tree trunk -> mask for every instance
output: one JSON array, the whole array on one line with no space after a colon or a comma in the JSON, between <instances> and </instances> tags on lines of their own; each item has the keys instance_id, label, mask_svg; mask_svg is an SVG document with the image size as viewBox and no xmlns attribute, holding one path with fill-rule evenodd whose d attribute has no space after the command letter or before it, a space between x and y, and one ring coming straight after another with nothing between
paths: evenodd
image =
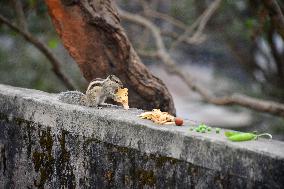
<instances>
[{"instance_id":1,"label":"tree trunk","mask_svg":"<svg viewBox=\"0 0 284 189\"><path fill-rule=\"evenodd\" d=\"M64 45L79 66L85 78L89 81L97 77L105 78L107 75L112 74L118 76L129 90L129 101L130 107L135 107L148 110L156 108L175 114L175 110L172 98L164 83L159 79L151 74L142 62L136 53L126 35L121 25L119 16L111 0L45 0L54 25Z\"/></svg>"}]
</instances>

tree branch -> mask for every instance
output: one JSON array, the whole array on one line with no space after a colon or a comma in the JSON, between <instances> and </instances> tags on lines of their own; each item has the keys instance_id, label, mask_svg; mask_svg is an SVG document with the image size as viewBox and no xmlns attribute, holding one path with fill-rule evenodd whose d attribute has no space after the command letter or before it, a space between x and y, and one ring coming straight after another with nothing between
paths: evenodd
<instances>
[{"instance_id":1,"label":"tree branch","mask_svg":"<svg viewBox=\"0 0 284 189\"><path fill-rule=\"evenodd\" d=\"M158 58L158 56L159 56L157 52L150 51L146 51L139 49L138 48L137 53L141 56L151 58Z\"/></svg>"},{"instance_id":2,"label":"tree branch","mask_svg":"<svg viewBox=\"0 0 284 189\"><path fill-rule=\"evenodd\" d=\"M270 47L272 56L273 56L276 66L277 70L277 73L280 79L282 79L284 82L283 71L283 59L282 59L280 54L278 53L276 45L273 39L274 35L274 28L275 27L271 26L267 34L267 38L268 44Z\"/></svg>"},{"instance_id":3,"label":"tree branch","mask_svg":"<svg viewBox=\"0 0 284 189\"><path fill-rule=\"evenodd\" d=\"M188 36L193 32L196 27L197 27L197 29L191 38L191 41L198 41L198 38L200 38L207 23L219 6L221 2L221 0L215 0L195 21L191 26L187 28L185 32L173 43L172 44L170 48L170 51L180 44L180 42L185 41Z\"/></svg>"},{"instance_id":4,"label":"tree branch","mask_svg":"<svg viewBox=\"0 0 284 189\"><path fill-rule=\"evenodd\" d=\"M187 38L183 39L182 38L182 42L183 42L189 45L202 43L205 39L206 41L206 35L201 35L200 37L196 39L197 38L188 37L187 35ZM181 36L177 33L172 31L169 31L161 30L161 35L167 37L174 39L172 40L176 40Z\"/></svg>"},{"instance_id":5,"label":"tree branch","mask_svg":"<svg viewBox=\"0 0 284 189\"><path fill-rule=\"evenodd\" d=\"M187 25L182 22L179 20L168 15L151 9L149 5L143 0L141 2L141 3L143 7L145 14L154 18L157 18L162 19L181 29L184 30L188 29L187 28Z\"/></svg>"},{"instance_id":6,"label":"tree branch","mask_svg":"<svg viewBox=\"0 0 284 189\"><path fill-rule=\"evenodd\" d=\"M150 21L141 16L129 13L118 8L120 17L124 19L141 25L149 29L152 33L154 37L157 50L156 57L160 59L166 66L168 72L176 75L180 77L187 85L190 89L198 93L206 102L211 103L217 105L238 105L258 111L272 114L277 116L284 117L284 106L283 104L270 101L256 99L254 98L239 94L234 94L230 96L219 97L215 97L215 96L211 94L204 88L196 83L192 81L190 74L184 74L177 66L174 60L170 56L166 50L164 43L160 34L160 29ZM152 55L156 55L153 52Z\"/></svg>"},{"instance_id":7,"label":"tree branch","mask_svg":"<svg viewBox=\"0 0 284 189\"><path fill-rule=\"evenodd\" d=\"M202 15L198 18L196 20L192 25L188 26L182 22L177 19L170 16L166 14L153 10L148 4L143 1L141 1L145 15L150 17L157 18L164 20L169 23L175 26L184 31L185 36L182 37L178 34L173 31L170 32L166 31L161 31L161 34L164 35L168 36L175 40L175 41L170 49L170 50L180 42L184 42L188 44L196 44L201 43L207 38L202 33L203 28L201 31L197 31L197 33L194 33L192 37L189 37L197 26L201 24L200 22L201 20L204 24L206 22L202 21L203 15Z\"/></svg>"},{"instance_id":8,"label":"tree branch","mask_svg":"<svg viewBox=\"0 0 284 189\"><path fill-rule=\"evenodd\" d=\"M15 12L17 16L19 27L19 29L20 27L23 31L28 32L28 28L26 20L22 6L22 2L18 0L12 0L15 11Z\"/></svg>"},{"instance_id":9,"label":"tree branch","mask_svg":"<svg viewBox=\"0 0 284 189\"><path fill-rule=\"evenodd\" d=\"M276 0L264 0L262 1L264 5L269 12L269 15L271 19L272 23L274 26L274 27L280 35L284 41L284 17L280 7L277 2Z\"/></svg>"},{"instance_id":10,"label":"tree branch","mask_svg":"<svg viewBox=\"0 0 284 189\"><path fill-rule=\"evenodd\" d=\"M66 87L69 90L74 90L75 88L69 78L61 71L60 66L60 62L57 57L55 57L53 53L50 51L48 47L36 38L34 37L29 33L19 28L10 22L10 21L0 14L0 21L2 22L10 28L18 33L24 37L25 39L26 40L31 43L45 55L50 62L52 66L52 69L53 71L56 75L62 82Z\"/></svg>"}]
</instances>

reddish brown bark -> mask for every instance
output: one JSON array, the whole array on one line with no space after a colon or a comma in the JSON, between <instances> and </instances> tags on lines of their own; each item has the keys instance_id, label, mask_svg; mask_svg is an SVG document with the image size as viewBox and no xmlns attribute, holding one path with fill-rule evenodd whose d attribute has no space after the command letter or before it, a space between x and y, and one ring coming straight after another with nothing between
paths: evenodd
<instances>
[{"instance_id":1,"label":"reddish brown bark","mask_svg":"<svg viewBox=\"0 0 284 189\"><path fill-rule=\"evenodd\" d=\"M120 24L120 20L116 10L113 5L112 1L108 0L103 0L99 1L95 0L81 0L76 3L72 4L72 0L69 6L65 5L67 1L63 4L61 0L45 0L51 17L57 32L62 40L64 45L79 66L85 78L89 81L97 77L105 77L110 74L114 74L118 76L129 90L129 100L130 106L149 110L154 108L158 108L171 113L175 113L172 97L161 80L151 74L141 61L137 55Z\"/></svg>"}]
</instances>

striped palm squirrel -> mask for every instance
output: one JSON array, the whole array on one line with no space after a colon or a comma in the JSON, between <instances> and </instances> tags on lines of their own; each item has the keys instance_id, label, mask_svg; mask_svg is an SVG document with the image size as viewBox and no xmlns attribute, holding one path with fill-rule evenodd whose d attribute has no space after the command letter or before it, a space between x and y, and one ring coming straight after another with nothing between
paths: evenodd
<instances>
[{"instance_id":1,"label":"striped palm squirrel","mask_svg":"<svg viewBox=\"0 0 284 189\"><path fill-rule=\"evenodd\" d=\"M114 75L110 75L105 79L97 78L91 81L86 91L86 94L83 93L78 91L70 91L59 93L58 98L60 101L65 103L72 104L94 107L104 104L105 100L108 98L110 98L116 101L118 97L114 94L118 89L123 87L123 85L119 78Z\"/></svg>"}]
</instances>

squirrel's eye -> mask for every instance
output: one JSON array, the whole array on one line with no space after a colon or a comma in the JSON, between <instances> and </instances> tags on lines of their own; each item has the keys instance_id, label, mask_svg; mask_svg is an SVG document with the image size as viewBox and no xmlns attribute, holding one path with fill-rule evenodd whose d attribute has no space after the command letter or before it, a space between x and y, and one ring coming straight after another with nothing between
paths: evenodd
<instances>
[{"instance_id":1,"label":"squirrel's eye","mask_svg":"<svg viewBox=\"0 0 284 189\"><path fill-rule=\"evenodd\" d=\"M117 83L120 82L116 79L112 80Z\"/></svg>"}]
</instances>

